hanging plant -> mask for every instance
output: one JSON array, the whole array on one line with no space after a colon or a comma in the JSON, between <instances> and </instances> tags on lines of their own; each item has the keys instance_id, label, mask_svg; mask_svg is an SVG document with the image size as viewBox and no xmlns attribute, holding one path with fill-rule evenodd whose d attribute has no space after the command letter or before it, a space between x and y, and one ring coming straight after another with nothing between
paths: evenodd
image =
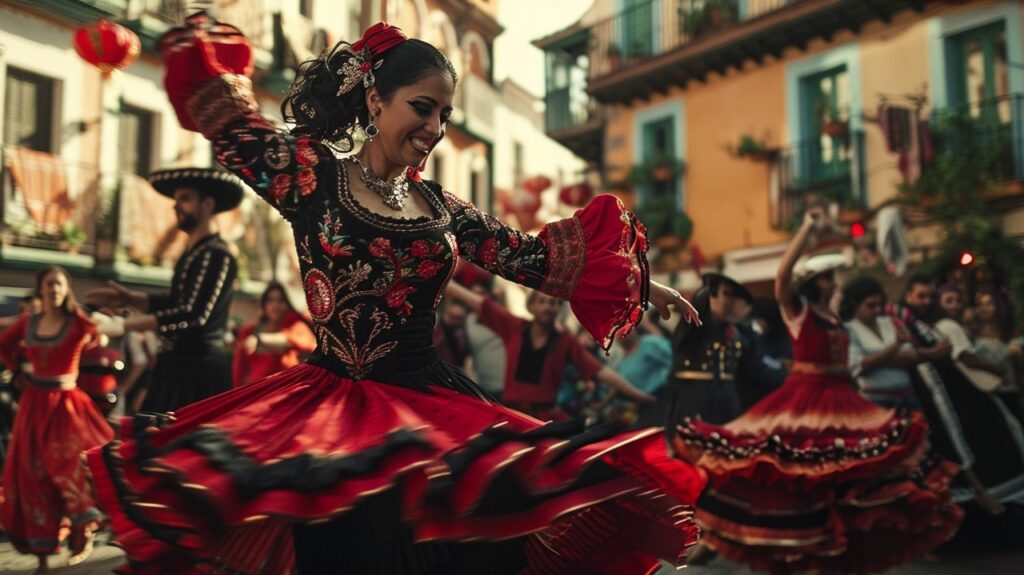
<instances>
[{"instance_id":1,"label":"hanging plant","mask_svg":"<svg viewBox=\"0 0 1024 575\"><path fill-rule=\"evenodd\" d=\"M684 165L682 161L668 154L661 153L653 156L640 164L634 165L630 171L629 180L635 185L641 185L653 182L666 183L684 174Z\"/></svg>"}]
</instances>

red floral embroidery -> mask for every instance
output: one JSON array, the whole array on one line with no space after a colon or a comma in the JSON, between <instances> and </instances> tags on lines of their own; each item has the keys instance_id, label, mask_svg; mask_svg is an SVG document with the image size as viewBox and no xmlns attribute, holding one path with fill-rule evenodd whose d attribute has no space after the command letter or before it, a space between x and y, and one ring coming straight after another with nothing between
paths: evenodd
<instances>
[{"instance_id":1,"label":"red floral embroidery","mask_svg":"<svg viewBox=\"0 0 1024 575\"><path fill-rule=\"evenodd\" d=\"M319 158L315 150L308 139L301 139L297 141L296 150L296 159L300 165L311 167L317 165L319 162Z\"/></svg>"},{"instance_id":2,"label":"red floral embroidery","mask_svg":"<svg viewBox=\"0 0 1024 575\"><path fill-rule=\"evenodd\" d=\"M440 262L432 260L425 260L420 262L416 269L416 274L423 279L430 279L434 277L441 268L443 264Z\"/></svg>"},{"instance_id":3,"label":"red floral embroidery","mask_svg":"<svg viewBox=\"0 0 1024 575\"><path fill-rule=\"evenodd\" d=\"M393 249L390 240L386 238L382 238L378 237L373 240L369 247L370 254L376 257L389 258L393 255Z\"/></svg>"},{"instance_id":4,"label":"red floral embroidery","mask_svg":"<svg viewBox=\"0 0 1024 575\"><path fill-rule=\"evenodd\" d=\"M497 260L498 248L498 244L496 239L492 237L484 241L479 250L478 257L484 264L492 264Z\"/></svg>"},{"instance_id":5,"label":"red floral embroidery","mask_svg":"<svg viewBox=\"0 0 1024 575\"><path fill-rule=\"evenodd\" d=\"M418 258L427 258L430 254L430 249L429 245L426 241L421 239L413 242L411 252L412 256Z\"/></svg>"},{"instance_id":6,"label":"red floral embroidery","mask_svg":"<svg viewBox=\"0 0 1024 575\"><path fill-rule=\"evenodd\" d=\"M313 193L316 189L317 181L315 174L311 168L304 168L297 173L295 177L295 184L297 185L300 196L307 196Z\"/></svg>"},{"instance_id":7,"label":"red floral embroidery","mask_svg":"<svg viewBox=\"0 0 1024 575\"><path fill-rule=\"evenodd\" d=\"M309 271L304 280L304 289L310 314L317 323L324 323L330 319L335 307L334 291L328 278L323 272L314 269Z\"/></svg>"},{"instance_id":8,"label":"red floral embroidery","mask_svg":"<svg viewBox=\"0 0 1024 575\"><path fill-rule=\"evenodd\" d=\"M406 299L408 295L416 290L412 286L399 282L395 282L384 296L389 307L394 308L401 308L401 312L405 315L409 315L412 310L411 306L407 303Z\"/></svg>"},{"instance_id":9,"label":"red floral embroidery","mask_svg":"<svg viewBox=\"0 0 1024 575\"><path fill-rule=\"evenodd\" d=\"M277 174L273 179L272 179L269 192L276 201L280 203L291 188L292 180L291 176L285 173Z\"/></svg>"}]
</instances>

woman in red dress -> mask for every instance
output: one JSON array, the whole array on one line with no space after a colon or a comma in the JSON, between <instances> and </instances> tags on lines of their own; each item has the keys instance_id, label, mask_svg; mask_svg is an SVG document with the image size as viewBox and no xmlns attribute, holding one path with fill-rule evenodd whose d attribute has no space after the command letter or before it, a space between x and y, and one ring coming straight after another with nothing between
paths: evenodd
<instances>
[{"instance_id":1,"label":"woman in red dress","mask_svg":"<svg viewBox=\"0 0 1024 575\"><path fill-rule=\"evenodd\" d=\"M97 492L136 573L186 573L199 569L248 574L296 571L302 574L344 573L348 575L531 574L645 575L659 568L659 557L679 564L697 535L688 510L704 483L701 471L670 456L659 430L542 422L497 404L462 372L443 361L431 342L436 309L459 258L566 300L603 346L638 322L648 300L666 315L671 304L695 321L692 308L677 292L648 279L644 229L614 196L599 196L588 207L532 236L512 229L431 182L419 180L417 170L443 135L453 105L456 72L442 52L385 24L373 25L356 44L341 43L301 66L282 108L293 129L285 133L261 116L251 89L252 50L240 33L201 14L163 38L167 91L183 125L210 137L218 160L290 221L318 346L307 363L182 408L170 416L140 415L123 423L121 440L88 452ZM354 134L366 140L354 157L338 158L334 149L350 151Z\"/></svg>"},{"instance_id":2,"label":"woman in red dress","mask_svg":"<svg viewBox=\"0 0 1024 575\"><path fill-rule=\"evenodd\" d=\"M0 335L0 358L12 370L22 349L32 368L28 386L22 392L3 475L4 499L0 508L0 524L18 552L38 555L40 572L47 569L47 555L59 553L59 533L62 521L70 520L72 528L70 542L70 564L80 563L91 551L92 532L102 517L94 505L87 470L81 459L81 452L112 440L113 432L88 396L77 387L79 360L83 348L93 343L98 334L97 326L80 311L69 285L69 275L60 267L50 267L38 273L36 288L42 299L41 313L22 316Z\"/></svg>"},{"instance_id":3,"label":"woman in red dress","mask_svg":"<svg viewBox=\"0 0 1024 575\"><path fill-rule=\"evenodd\" d=\"M954 535L963 512L950 501L949 484L957 467L930 457L926 440L927 428L920 414L883 408L859 396L852 386L847 364L848 336L829 303L836 290L835 266L806 266L797 294L791 286L792 270L814 228L826 217L820 209L811 209L782 259L775 284L776 297L794 343L794 363L786 383L750 408L748 412L722 427L691 419L678 427L680 434L673 442L678 453L707 471L710 485L699 501L695 519L704 530L703 545L731 560L776 573L813 572L846 573L878 572L923 554Z\"/></svg>"},{"instance_id":4,"label":"woman in red dress","mask_svg":"<svg viewBox=\"0 0 1024 575\"><path fill-rule=\"evenodd\" d=\"M234 388L243 386L283 370L297 365L316 348L316 339L305 319L294 308L288 298L283 285L278 282L270 282L261 297L261 315L258 323L244 327L239 331L233 363Z\"/></svg>"}]
</instances>

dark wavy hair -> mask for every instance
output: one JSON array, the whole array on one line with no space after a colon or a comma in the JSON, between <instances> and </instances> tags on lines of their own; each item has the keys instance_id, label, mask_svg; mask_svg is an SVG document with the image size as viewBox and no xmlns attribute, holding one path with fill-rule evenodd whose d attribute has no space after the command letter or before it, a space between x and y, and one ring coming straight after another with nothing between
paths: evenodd
<instances>
[{"instance_id":1,"label":"dark wavy hair","mask_svg":"<svg viewBox=\"0 0 1024 575\"><path fill-rule=\"evenodd\" d=\"M995 314L993 321L999 331L1001 340L1007 341L1012 338L1016 332L1014 318L1015 316L1012 303L1006 293L1001 290L986 289L978 291L975 295L975 308L978 301L984 296L988 296L992 298L995 309Z\"/></svg>"},{"instance_id":2,"label":"dark wavy hair","mask_svg":"<svg viewBox=\"0 0 1024 575\"><path fill-rule=\"evenodd\" d=\"M366 90L361 83L339 97L337 93L344 76L337 73L353 56L348 42L340 42L316 58L303 62L297 69L295 78L281 105L282 115L292 134L309 136L323 142L340 152L350 152L354 146L353 133L357 126L363 129L369 122L369 112L366 102ZM383 100L388 102L398 89L417 83L431 72L440 71L450 75L454 85L458 80L457 73L448 58L431 44L417 39L409 39L392 48L373 62L374 84Z\"/></svg>"},{"instance_id":3,"label":"dark wavy hair","mask_svg":"<svg viewBox=\"0 0 1024 575\"><path fill-rule=\"evenodd\" d=\"M35 295L42 298L43 282L48 275L55 272L62 274L68 282L68 293L62 304L61 309L66 315L72 315L79 309L79 305L72 289L71 284L71 277L67 270L61 266L53 265L40 270L36 275L35 290Z\"/></svg>"},{"instance_id":4,"label":"dark wavy hair","mask_svg":"<svg viewBox=\"0 0 1024 575\"><path fill-rule=\"evenodd\" d=\"M839 315L845 321L850 321L855 315L857 310L864 301L873 296L881 296L884 304L886 296L883 286L874 277L862 275L848 281L843 285L839 307Z\"/></svg>"},{"instance_id":5,"label":"dark wavy hair","mask_svg":"<svg viewBox=\"0 0 1024 575\"><path fill-rule=\"evenodd\" d=\"M259 322L263 323L267 321L265 310L267 301L271 293L276 292L280 293L290 312L298 314L296 309L292 303L284 286L281 282L275 280L268 283L261 295L260 300L260 310Z\"/></svg>"}]
</instances>

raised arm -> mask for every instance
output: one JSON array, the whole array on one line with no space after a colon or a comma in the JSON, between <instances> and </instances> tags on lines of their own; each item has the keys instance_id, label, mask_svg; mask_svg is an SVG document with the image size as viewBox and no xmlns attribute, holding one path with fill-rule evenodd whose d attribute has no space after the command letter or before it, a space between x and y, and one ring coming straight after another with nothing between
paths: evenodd
<instances>
[{"instance_id":1,"label":"raised arm","mask_svg":"<svg viewBox=\"0 0 1024 575\"><path fill-rule=\"evenodd\" d=\"M241 178L262 198L290 219L306 206L322 204L318 182L326 178L333 180L335 167L334 156L320 141L306 137L295 137L278 129L261 115L252 89L253 49L240 33L221 23L209 29L208 21L190 17L188 26L168 32L161 40L161 48L167 68L164 86L183 128L201 133L212 142L218 162Z\"/></svg>"},{"instance_id":2,"label":"raised arm","mask_svg":"<svg viewBox=\"0 0 1024 575\"><path fill-rule=\"evenodd\" d=\"M810 208L805 214L802 225L788 246L781 259L775 280L774 293L776 300L787 317L791 319L799 315L793 306L794 294L792 284L792 275L794 266L804 251L807 241L820 218L824 218L824 211L820 208Z\"/></svg>"}]
</instances>

